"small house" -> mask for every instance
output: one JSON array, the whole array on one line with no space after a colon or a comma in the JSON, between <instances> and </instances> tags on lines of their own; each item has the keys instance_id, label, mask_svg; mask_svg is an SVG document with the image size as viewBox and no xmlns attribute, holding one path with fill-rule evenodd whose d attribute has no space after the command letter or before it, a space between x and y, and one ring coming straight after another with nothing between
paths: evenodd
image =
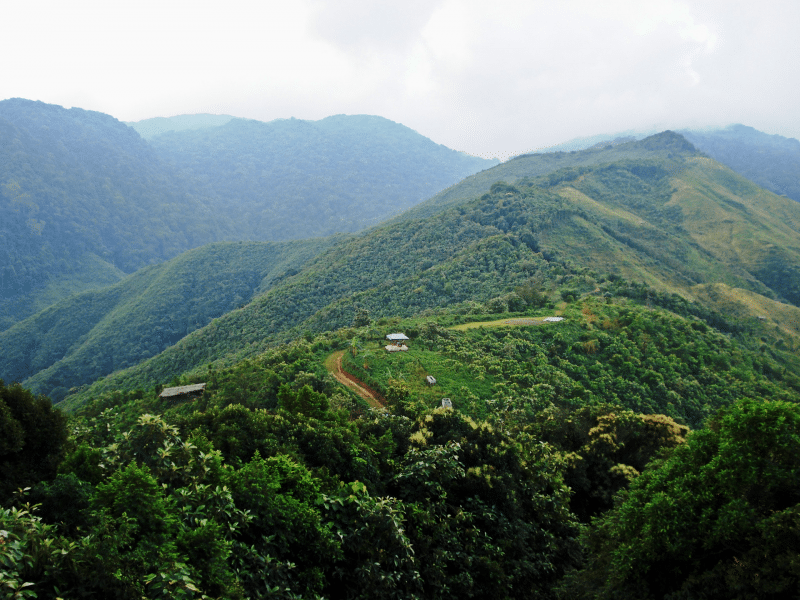
<instances>
[{"instance_id":1,"label":"small house","mask_svg":"<svg viewBox=\"0 0 800 600\"><path fill-rule=\"evenodd\" d=\"M159 398L170 399L189 399L196 398L202 395L207 384L205 383L200 383L184 386L172 387L164 388L159 395Z\"/></svg>"},{"instance_id":2,"label":"small house","mask_svg":"<svg viewBox=\"0 0 800 600\"><path fill-rule=\"evenodd\" d=\"M409 339L405 334L401 333L392 333L386 335L386 339L393 343L402 342L407 342Z\"/></svg>"},{"instance_id":3,"label":"small house","mask_svg":"<svg viewBox=\"0 0 800 600\"><path fill-rule=\"evenodd\" d=\"M436 384L436 380L433 376L429 375L425 378L428 385L432 385L431 386Z\"/></svg>"},{"instance_id":4,"label":"small house","mask_svg":"<svg viewBox=\"0 0 800 600\"><path fill-rule=\"evenodd\" d=\"M450 398L443 398L442 401L442 408L452 409L453 407Z\"/></svg>"}]
</instances>

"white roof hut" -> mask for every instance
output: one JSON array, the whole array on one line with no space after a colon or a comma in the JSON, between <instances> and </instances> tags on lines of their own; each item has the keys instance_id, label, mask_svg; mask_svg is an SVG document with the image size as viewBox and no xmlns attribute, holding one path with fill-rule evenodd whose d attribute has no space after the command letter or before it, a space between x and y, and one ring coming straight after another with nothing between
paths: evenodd
<instances>
[{"instance_id":1,"label":"white roof hut","mask_svg":"<svg viewBox=\"0 0 800 600\"><path fill-rule=\"evenodd\" d=\"M404 341L408 341L409 339L405 334L401 333L392 333L386 335L386 339L393 342Z\"/></svg>"},{"instance_id":2,"label":"white roof hut","mask_svg":"<svg viewBox=\"0 0 800 600\"><path fill-rule=\"evenodd\" d=\"M205 383L201 383L184 386L172 387L164 388L159 395L159 398L192 397L198 396L203 393L207 384Z\"/></svg>"}]
</instances>

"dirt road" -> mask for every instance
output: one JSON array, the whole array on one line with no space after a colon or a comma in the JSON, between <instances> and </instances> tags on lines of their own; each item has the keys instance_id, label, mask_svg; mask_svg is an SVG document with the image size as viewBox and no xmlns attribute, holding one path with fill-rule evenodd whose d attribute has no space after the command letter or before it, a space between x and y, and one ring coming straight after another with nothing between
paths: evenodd
<instances>
[{"instance_id":1,"label":"dirt road","mask_svg":"<svg viewBox=\"0 0 800 600\"><path fill-rule=\"evenodd\" d=\"M385 408L384 402L380 395L349 373L343 370L342 365L342 358L345 351L337 351L332 354L326 359L325 364L326 368L336 380L354 391L371 405L376 408Z\"/></svg>"}]
</instances>

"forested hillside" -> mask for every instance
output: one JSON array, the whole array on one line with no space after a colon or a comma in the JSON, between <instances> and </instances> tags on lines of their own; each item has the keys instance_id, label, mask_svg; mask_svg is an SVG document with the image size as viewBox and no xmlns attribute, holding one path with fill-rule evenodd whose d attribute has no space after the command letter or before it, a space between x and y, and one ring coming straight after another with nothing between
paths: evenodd
<instances>
[{"instance_id":1,"label":"forested hillside","mask_svg":"<svg viewBox=\"0 0 800 600\"><path fill-rule=\"evenodd\" d=\"M70 294L111 283L146 265L161 262L194 247L233 235L228 219L213 216L207 199L190 195L175 174L134 131L109 115L19 99L0 101L0 264L0 330Z\"/></svg>"},{"instance_id":2,"label":"forested hillside","mask_svg":"<svg viewBox=\"0 0 800 600\"><path fill-rule=\"evenodd\" d=\"M766 191L694 149L682 136L668 132L635 142L543 159L521 157L456 187L404 217L353 236L291 242L211 244L139 271L111 287L69 298L0 334L6 369L15 369L33 390L0 381L0 588L20 597L371 599L573 598L780 598L797 596L800 498L800 318L800 204ZM387 333L406 333L404 349L387 352ZM66 398L55 408L39 391ZM66 389L122 367L90 385Z\"/></svg>"},{"instance_id":3,"label":"forested hillside","mask_svg":"<svg viewBox=\"0 0 800 600\"><path fill-rule=\"evenodd\" d=\"M366 310L375 317L408 316L428 310L458 307L469 313L474 303L492 303L498 312L518 303L535 302L550 293L565 301L589 294L636 297L706 319L711 324L770 348L776 359L797 373L800 366L795 356L798 343L792 323L797 313L777 310L764 315L754 311L780 300L796 305L799 257L793 244L800 229L800 205L764 191L693 150L679 135L667 133L636 143L653 153L660 145L667 156L657 160L621 160L603 165L566 168L541 177L520 178L515 186L497 182L488 193L423 220L405 219L343 242L307 263L301 271L242 308L191 334L161 354L101 382L69 400L73 405L101 390L149 387L218 360L224 365L304 334L350 325L357 310ZM726 313L730 298L741 289L765 299L757 308L739 309L734 316ZM709 296L707 285L727 284Z\"/></svg>"},{"instance_id":4,"label":"forested hillside","mask_svg":"<svg viewBox=\"0 0 800 600\"><path fill-rule=\"evenodd\" d=\"M777 194L784 195L796 201L800 201L800 179L797 175L800 171L800 141L782 136L765 134L751 127L738 124L723 129L707 131L682 131L681 133L703 152L764 188Z\"/></svg>"},{"instance_id":5,"label":"forested hillside","mask_svg":"<svg viewBox=\"0 0 800 600\"><path fill-rule=\"evenodd\" d=\"M0 104L0 331L72 294L113 283L143 266L163 262L189 249L219 240L291 240L360 230L423 200L472 173L495 163L449 150L400 125L378 117L332 117L318 122L289 120L266 123L236 119L225 125L195 130L198 125L219 124L231 119L207 114L170 118L169 132L147 143L131 128L107 115L14 98Z\"/></svg>"},{"instance_id":6,"label":"forested hillside","mask_svg":"<svg viewBox=\"0 0 800 600\"><path fill-rule=\"evenodd\" d=\"M263 293L301 268L305 262L336 241L332 238L277 243L235 242L211 244L185 253L165 263L144 268L116 284L96 291L87 291L64 300L0 333L0 377L8 381L18 381L43 392L58 403L71 388L86 385L116 370L131 366L159 353L192 332L209 324L211 320L247 304L255 294Z\"/></svg>"},{"instance_id":7,"label":"forested hillside","mask_svg":"<svg viewBox=\"0 0 800 600\"><path fill-rule=\"evenodd\" d=\"M497 162L466 155L437 144L406 127L380 117L338 115L315 121L284 119L268 122L234 119L219 127L169 132L152 138L150 142L160 157L175 168L203 194L216 198L219 211L233 215L239 235L244 239L265 240L285 240L357 231L409 208L477 171L493 166Z\"/></svg>"},{"instance_id":8,"label":"forested hillside","mask_svg":"<svg viewBox=\"0 0 800 600\"><path fill-rule=\"evenodd\" d=\"M160 388L97 395L67 426L62 415L18 386L0 387L2 425L17 435L0 450L4 478L0 494L0 525L15 551L4 581L40 594L238 598L258 597L267 588L276 597L385 598L588 598L607 597L666 598L665 591L707 592L706 581L714 582L712 598L784 595L800 583L794 569L800 445L800 382L758 351L747 350L702 322L618 298L589 297L558 308L546 306L488 315L444 310L432 318L386 319L308 337L222 369L210 368L191 378L175 378L173 386L201 380L208 384L199 398L157 398ZM344 353L343 366L378 391L384 408L374 411L327 373L331 353ZM410 350L389 355L383 349L385 331L408 332ZM556 310L564 320L549 323L541 317ZM664 555L674 567L666 578L661 567ZM40 457L34 462L20 448L25 444ZM15 499L12 489L28 485L30 490ZM445 394L454 408L436 408ZM768 584L754 574L774 575Z\"/></svg>"}]
</instances>

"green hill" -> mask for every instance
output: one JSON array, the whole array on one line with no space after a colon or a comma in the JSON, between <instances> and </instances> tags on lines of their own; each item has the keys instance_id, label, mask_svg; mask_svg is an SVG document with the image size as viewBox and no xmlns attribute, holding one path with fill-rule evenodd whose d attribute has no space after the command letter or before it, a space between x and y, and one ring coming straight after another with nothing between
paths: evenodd
<instances>
[{"instance_id":1,"label":"green hill","mask_svg":"<svg viewBox=\"0 0 800 600\"><path fill-rule=\"evenodd\" d=\"M133 124L134 129L105 114L18 99L0 102L0 252L0 331L72 294L108 285L144 266L165 261L189 249L220 240L274 241L306 238L360 230L425 199L471 173L495 163L447 149L398 124L375 116L331 117L318 122L285 120L264 123L211 115L187 115ZM150 135L157 129L163 134L144 141L137 131Z\"/></svg>"},{"instance_id":2,"label":"green hill","mask_svg":"<svg viewBox=\"0 0 800 600\"><path fill-rule=\"evenodd\" d=\"M216 197L218 210L231 215L241 238L259 240L285 240L357 231L409 208L477 171L493 166L496 162L466 155L437 144L406 127L380 117L363 115L352 116L338 115L315 121L284 119L267 122L236 119L217 127L164 133L149 140L158 155L194 184L199 194Z\"/></svg>"},{"instance_id":3,"label":"green hill","mask_svg":"<svg viewBox=\"0 0 800 600\"><path fill-rule=\"evenodd\" d=\"M134 365L159 353L192 332L207 325L214 319L249 302L255 294L263 293L288 275L295 272L310 258L333 243L333 238L281 243L234 242L211 244L185 253L163 264L144 268L114 285L95 291L87 291L64 300L26 319L0 334L0 345L4 350L0 359L0 378L10 381L20 381L58 401L66 395L69 388L88 384L116 370Z\"/></svg>"},{"instance_id":4,"label":"green hill","mask_svg":"<svg viewBox=\"0 0 800 600\"><path fill-rule=\"evenodd\" d=\"M716 283L797 304L796 273L800 265L800 257L794 243L800 230L800 205L761 189L693 149L681 136L669 132L620 147L630 157L598 165L596 151L586 152L588 165L574 165L542 176L519 169L516 185L497 183L482 197L432 210L435 214L424 219L405 218L342 242L308 262L301 271L238 310L193 333L159 355L112 376L69 401L75 404L103 389L149 387L217 361L227 365L308 332L320 332L350 325L357 310L366 310L374 317L410 316L436 310L500 312L537 303L543 295L555 301L589 294L640 297L686 314L696 314L716 326L753 337L762 324L754 313L727 318L723 306L693 302L708 299L705 286ZM770 322L782 323L787 315L773 314ZM498 173L508 173L506 164L496 167Z\"/></svg>"},{"instance_id":5,"label":"green hill","mask_svg":"<svg viewBox=\"0 0 800 600\"><path fill-rule=\"evenodd\" d=\"M108 115L75 108L71 109L20 99L0 101L0 300L0 330L74 292L104 286L146 265L161 262L185 250L232 235L227 219L214 216L205 199L189 194L173 172L133 130Z\"/></svg>"},{"instance_id":6,"label":"green hill","mask_svg":"<svg viewBox=\"0 0 800 600\"><path fill-rule=\"evenodd\" d=\"M778 135L770 135L744 125L736 124L717 130L681 131L684 136L701 151L762 187L777 194L786 196L796 201L800 201L800 179L797 175L800 170L800 141Z\"/></svg>"}]
</instances>

